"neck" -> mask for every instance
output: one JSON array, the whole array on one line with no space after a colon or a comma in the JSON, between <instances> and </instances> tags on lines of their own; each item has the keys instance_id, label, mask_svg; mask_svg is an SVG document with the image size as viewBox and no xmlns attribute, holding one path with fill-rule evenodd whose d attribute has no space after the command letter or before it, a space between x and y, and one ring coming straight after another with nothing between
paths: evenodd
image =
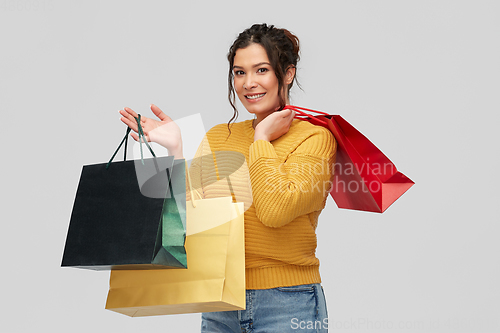
<instances>
[{"instance_id":1,"label":"neck","mask_svg":"<svg viewBox=\"0 0 500 333\"><path fill-rule=\"evenodd\" d=\"M268 116L274 112L276 111L272 111L264 115L256 115L256 118L254 118L253 123L253 128L255 129L258 124Z\"/></svg>"},{"instance_id":2,"label":"neck","mask_svg":"<svg viewBox=\"0 0 500 333\"><path fill-rule=\"evenodd\" d=\"M254 116L256 117L253 121L252 125L254 129L255 129L258 124L267 117L271 114L277 111L278 107L276 110L270 111L264 114L259 114ZM290 104L287 96L285 103L285 105L289 105Z\"/></svg>"}]
</instances>

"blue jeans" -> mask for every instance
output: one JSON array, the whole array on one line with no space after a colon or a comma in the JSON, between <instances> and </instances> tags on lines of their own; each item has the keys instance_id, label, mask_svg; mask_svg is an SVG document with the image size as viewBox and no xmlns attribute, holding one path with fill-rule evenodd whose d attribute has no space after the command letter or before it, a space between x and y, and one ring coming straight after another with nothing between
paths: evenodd
<instances>
[{"instance_id":1,"label":"blue jeans","mask_svg":"<svg viewBox=\"0 0 500 333\"><path fill-rule=\"evenodd\" d=\"M288 287L280 287L271 289L251 290L246 290L246 310L203 313L201 333L208 333L220 332L234 333L286 333L290 332L295 333L317 332L326 333L328 329L328 323L326 302L323 290L320 284L310 284Z\"/></svg>"}]
</instances>

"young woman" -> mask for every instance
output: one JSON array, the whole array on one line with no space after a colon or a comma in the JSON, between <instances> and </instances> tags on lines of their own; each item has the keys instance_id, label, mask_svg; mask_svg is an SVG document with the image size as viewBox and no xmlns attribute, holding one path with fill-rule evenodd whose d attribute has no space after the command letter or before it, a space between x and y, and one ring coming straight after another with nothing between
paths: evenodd
<instances>
[{"instance_id":1,"label":"young woman","mask_svg":"<svg viewBox=\"0 0 500 333\"><path fill-rule=\"evenodd\" d=\"M234 42L229 51L229 100L235 112L229 123L216 126L209 131L198 152L201 157L191 164L190 173L194 183L206 198L227 195L228 181L225 186L226 192L220 190L221 176L225 170L230 179L230 191L237 201L245 201L245 237L247 310L206 313L202 314L202 332L326 332L328 324L326 303L320 283L319 262L315 255L316 245L316 228L319 214L324 207L331 183L331 167L334 162L336 143L331 133L322 127L294 119L294 112L283 108L289 101L289 91L296 79L297 63L299 59L299 39L287 30L260 23L242 32ZM171 119L153 104L151 108L159 120L142 117L142 126L147 139L162 145L178 158L182 158L182 141L180 132ZM238 113L234 103L236 94L246 110L254 115L254 119L232 124ZM136 113L128 107L120 111L123 122L137 132ZM230 173L241 175L248 174L246 186L244 176L231 178ZM242 155L243 164L235 162Z\"/></svg>"}]
</instances>

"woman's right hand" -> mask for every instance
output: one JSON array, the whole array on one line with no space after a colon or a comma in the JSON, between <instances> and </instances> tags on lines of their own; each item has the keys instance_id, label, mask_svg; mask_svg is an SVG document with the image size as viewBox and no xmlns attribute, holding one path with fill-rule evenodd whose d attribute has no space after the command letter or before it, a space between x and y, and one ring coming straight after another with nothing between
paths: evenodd
<instances>
[{"instance_id":1,"label":"woman's right hand","mask_svg":"<svg viewBox=\"0 0 500 333\"><path fill-rule=\"evenodd\" d=\"M261 140L269 141L270 142L277 139L288 132L289 130L295 115L295 111L288 109L284 109L286 110L276 111L272 113L258 123L255 128L254 141Z\"/></svg>"},{"instance_id":2,"label":"woman's right hand","mask_svg":"<svg viewBox=\"0 0 500 333\"><path fill-rule=\"evenodd\" d=\"M141 126L145 136L148 141L157 143L164 147L168 150L169 154L175 156L176 159L183 158L182 147L182 139L180 129L174 121L169 117L159 108L153 104L151 106L151 110L159 119L159 120L148 118L141 115ZM137 142L139 139L138 134L138 127L136 119L139 115L134 111L126 106L124 109L119 111L122 116L121 121L131 128L135 133L131 133L131 135Z\"/></svg>"}]
</instances>

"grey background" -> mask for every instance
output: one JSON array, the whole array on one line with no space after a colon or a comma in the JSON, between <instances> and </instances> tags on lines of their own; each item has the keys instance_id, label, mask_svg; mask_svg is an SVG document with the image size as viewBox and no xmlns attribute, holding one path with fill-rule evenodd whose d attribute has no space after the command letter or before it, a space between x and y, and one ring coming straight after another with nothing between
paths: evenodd
<instances>
[{"instance_id":1,"label":"grey background","mask_svg":"<svg viewBox=\"0 0 500 333\"><path fill-rule=\"evenodd\" d=\"M339 332L500 332L500 297L498 159L497 136L500 78L500 1L257 1L165 2L98 1L5 0L0 5L0 106L2 118L2 184L0 249L2 270L1 297L1 332L69 331L74 332L198 332L199 314L142 318L130 318L105 310L109 273L59 267L81 165L107 161L124 133L117 111L126 105L150 117L149 103L155 103L174 119L201 112L206 129L230 119L231 110L227 100L227 50L238 33L254 23L267 22L292 30L302 41L302 58L297 73L304 91L294 88L291 103L342 115L381 148L416 185L382 215L338 209L330 197L320 218L318 255L329 308L331 330ZM249 118L242 109L241 120Z\"/></svg>"}]
</instances>

